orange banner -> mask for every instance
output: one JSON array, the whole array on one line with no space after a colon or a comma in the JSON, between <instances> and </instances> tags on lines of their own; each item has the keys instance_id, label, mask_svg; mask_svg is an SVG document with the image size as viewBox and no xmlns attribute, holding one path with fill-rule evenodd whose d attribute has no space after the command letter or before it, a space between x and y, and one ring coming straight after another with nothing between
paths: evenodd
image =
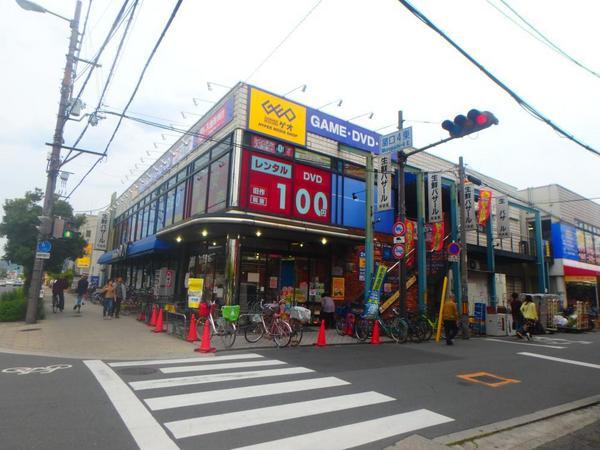
<instances>
[{"instance_id":1,"label":"orange banner","mask_svg":"<svg viewBox=\"0 0 600 450\"><path fill-rule=\"evenodd\" d=\"M444 221L430 224L431 228L431 244L430 251L439 252L444 248L444 231L445 233Z\"/></svg>"},{"instance_id":2,"label":"orange banner","mask_svg":"<svg viewBox=\"0 0 600 450\"><path fill-rule=\"evenodd\" d=\"M481 189L479 193L479 197L477 217L479 225L485 226L490 216L491 206L492 192L489 190Z\"/></svg>"},{"instance_id":3,"label":"orange banner","mask_svg":"<svg viewBox=\"0 0 600 450\"><path fill-rule=\"evenodd\" d=\"M409 266L414 263L414 251L411 255L411 250L414 249L414 242L416 238L417 229L417 225L416 221L409 220L407 219L405 223L406 228L405 237L405 254L409 256L407 256L407 265Z\"/></svg>"}]
</instances>

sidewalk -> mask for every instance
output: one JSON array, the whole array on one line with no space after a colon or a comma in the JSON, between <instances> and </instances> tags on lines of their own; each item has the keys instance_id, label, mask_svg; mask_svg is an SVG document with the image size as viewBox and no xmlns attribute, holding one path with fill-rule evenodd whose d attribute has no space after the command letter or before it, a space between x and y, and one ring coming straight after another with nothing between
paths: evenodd
<instances>
[{"instance_id":1,"label":"sidewalk","mask_svg":"<svg viewBox=\"0 0 600 450\"><path fill-rule=\"evenodd\" d=\"M152 333L151 328L137 321L133 315L110 320L102 320L102 307L88 302L81 308L81 314L72 310L75 300L74 295L65 293L65 312L51 313L51 297L45 297L46 318L30 326L22 322L0 323L0 352L30 354L34 355L94 359L136 359L181 357L199 355L193 351L200 343L193 344L166 333ZM242 334L237 336L234 346L230 350L245 350L265 348L275 348L273 342L264 338L254 344L247 343ZM339 336L335 330L327 330L327 345L356 344L357 340L346 336ZM304 335L300 346L312 346L317 341L317 330L308 328ZM225 351L216 338L212 344L219 351ZM294 351L293 346L280 351ZM385 342L390 340L382 336L381 341Z\"/></svg>"}]
</instances>

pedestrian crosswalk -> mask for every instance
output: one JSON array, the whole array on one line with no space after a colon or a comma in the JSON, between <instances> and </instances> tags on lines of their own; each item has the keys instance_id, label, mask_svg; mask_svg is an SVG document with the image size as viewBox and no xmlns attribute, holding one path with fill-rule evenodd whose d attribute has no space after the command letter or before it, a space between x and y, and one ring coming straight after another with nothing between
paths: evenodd
<instances>
[{"instance_id":1,"label":"pedestrian crosswalk","mask_svg":"<svg viewBox=\"0 0 600 450\"><path fill-rule=\"evenodd\" d=\"M405 411L396 398L374 391L361 389L349 382L334 376L325 376L309 368L292 365L254 353L242 353L181 359L115 362L85 361L102 386L140 448L283 449L313 449L317 448L340 449L362 446L381 448L376 442L416 430L450 422L452 418L424 409Z\"/></svg>"}]
</instances>

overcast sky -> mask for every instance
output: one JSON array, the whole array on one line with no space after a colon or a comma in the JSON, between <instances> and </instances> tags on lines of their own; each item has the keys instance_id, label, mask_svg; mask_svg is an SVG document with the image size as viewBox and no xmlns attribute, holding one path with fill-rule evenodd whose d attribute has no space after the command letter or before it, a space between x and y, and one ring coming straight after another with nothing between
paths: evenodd
<instances>
[{"instance_id":1,"label":"overcast sky","mask_svg":"<svg viewBox=\"0 0 600 450\"><path fill-rule=\"evenodd\" d=\"M501 122L496 128L438 147L433 153L456 163L461 154L470 167L520 188L557 183L587 197L600 197L600 158L562 137L518 106L511 98L395 0L229 0L209 1L185 0L148 71L130 111L180 126L190 126L198 117L188 113L185 120L180 111L201 115L211 103L192 104L193 97L217 101L227 90L222 88L207 89L207 80L228 86L243 80L281 95L306 82L308 90L289 94L292 99L316 108L342 97L343 107L329 106L323 110L344 119L374 111L374 118L357 118L356 123L373 130L395 123L399 108L414 131L415 147L424 145L447 136L438 123L473 108L493 111ZM501 0L413 0L413 4L505 83L561 127L600 150L600 79L574 65L523 31L493 8L490 3L502 8ZM54 16L24 11L12 0L0 1L0 99L1 203L45 184L45 161L54 129L69 33L68 24ZM600 73L599 30L600 2L585 0L505 0L568 54ZM96 209L108 204L111 192L122 192L127 186L120 182L138 164L137 174L150 163L145 151L166 150L176 135L160 136L162 131L125 121L109 151L109 156L74 194L71 201L76 210ZM121 109L128 100L142 67L176 1L172 0L143 0L104 104ZM121 5L121 0L93 0L87 31L80 56L92 59ZM119 35L110 44L83 96L90 112L96 104L118 42ZM102 152L117 121L109 117L87 133L80 147ZM71 189L95 160L90 156L81 156L64 169L72 173L66 187ZM38 0L48 9L71 18L76 2L70 0ZM311 14L252 77L247 78L316 4ZM66 126L65 143L71 145L84 124L72 122ZM84 14L89 0L83 0Z\"/></svg>"}]
</instances>

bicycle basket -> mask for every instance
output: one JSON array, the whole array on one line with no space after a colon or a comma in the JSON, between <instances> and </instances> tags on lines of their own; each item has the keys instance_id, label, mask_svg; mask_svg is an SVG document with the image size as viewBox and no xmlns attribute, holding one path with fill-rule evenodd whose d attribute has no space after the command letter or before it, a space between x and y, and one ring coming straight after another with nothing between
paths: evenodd
<instances>
[{"instance_id":1,"label":"bicycle basket","mask_svg":"<svg viewBox=\"0 0 600 450\"><path fill-rule=\"evenodd\" d=\"M263 313L266 315L271 315L277 312L279 312L279 304L277 303L271 303L263 305Z\"/></svg>"},{"instance_id":2,"label":"bicycle basket","mask_svg":"<svg viewBox=\"0 0 600 450\"><path fill-rule=\"evenodd\" d=\"M222 316L225 320L233 322L238 320L240 312L240 306L238 305L226 305L221 308L221 312Z\"/></svg>"},{"instance_id":3,"label":"bicycle basket","mask_svg":"<svg viewBox=\"0 0 600 450\"><path fill-rule=\"evenodd\" d=\"M199 316L204 318L208 317L210 312L210 308L208 304L204 302L201 302L199 306L198 311Z\"/></svg>"},{"instance_id":4,"label":"bicycle basket","mask_svg":"<svg viewBox=\"0 0 600 450\"><path fill-rule=\"evenodd\" d=\"M302 307L299 306L295 306L290 309L290 318L298 320L302 322L309 322L311 318L311 312L309 309Z\"/></svg>"},{"instance_id":5,"label":"bicycle basket","mask_svg":"<svg viewBox=\"0 0 600 450\"><path fill-rule=\"evenodd\" d=\"M250 317L250 321L254 323L259 323L262 321L262 317L261 314L252 314Z\"/></svg>"}]
</instances>

